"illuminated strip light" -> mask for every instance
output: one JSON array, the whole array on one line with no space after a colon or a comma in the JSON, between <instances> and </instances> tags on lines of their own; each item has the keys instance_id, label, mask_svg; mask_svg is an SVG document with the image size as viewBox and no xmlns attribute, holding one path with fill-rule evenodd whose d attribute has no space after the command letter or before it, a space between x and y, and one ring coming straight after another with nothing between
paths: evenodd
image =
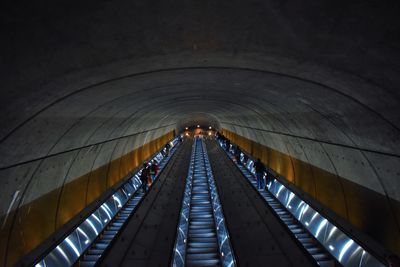
<instances>
[{"instance_id":1,"label":"illuminated strip light","mask_svg":"<svg viewBox=\"0 0 400 267\"><path fill-rule=\"evenodd\" d=\"M360 262L359 266L363 266L362 265L366 252L367 251L363 250Z\"/></svg>"},{"instance_id":2,"label":"illuminated strip light","mask_svg":"<svg viewBox=\"0 0 400 267\"><path fill-rule=\"evenodd\" d=\"M121 202L119 198L117 196L113 195L113 199L118 203L118 208L121 208L122 206Z\"/></svg>"},{"instance_id":3,"label":"illuminated strip light","mask_svg":"<svg viewBox=\"0 0 400 267\"><path fill-rule=\"evenodd\" d=\"M299 217L299 220L301 220L302 216L305 214L309 207L309 205L305 203L305 204Z\"/></svg>"},{"instance_id":4,"label":"illuminated strip light","mask_svg":"<svg viewBox=\"0 0 400 267\"><path fill-rule=\"evenodd\" d=\"M79 226L77 229L80 233L84 235L87 240L86 239L85 244L88 244L90 240L90 239L86 233L81 229L80 228Z\"/></svg>"},{"instance_id":5,"label":"illuminated strip light","mask_svg":"<svg viewBox=\"0 0 400 267\"><path fill-rule=\"evenodd\" d=\"M281 185L276 195L277 199L278 198L280 193L284 187L285 186Z\"/></svg>"},{"instance_id":6,"label":"illuminated strip light","mask_svg":"<svg viewBox=\"0 0 400 267\"><path fill-rule=\"evenodd\" d=\"M68 262L70 264L71 263L69 258L68 257L65 253L60 246L57 246L56 248L61 254Z\"/></svg>"},{"instance_id":7,"label":"illuminated strip light","mask_svg":"<svg viewBox=\"0 0 400 267\"><path fill-rule=\"evenodd\" d=\"M96 236L99 234L97 230L89 218L88 217L86 221L89 223L89 224L96 234Z\"/></svg>"},{"instance_id":8,"label":"illuminated strip light","mask_svg":"<svg viewBox=\"0 0 400 267\"><path fill-rule=\"evenodd\" d=\"M104 203L101 207L106 213L110 220L111 220L112 216L110 215L109 210L111 213L111 210L105 208L104 206L106 206L108 208L107 204Z\"/></svg>"},{"instance_id":9,"label":"illuminated strip light","mask_svg":"<svg viewBox=\"0 0 400 267\"><path fill-rule=\"evenodd\" d=\"M102 223L98 217L93 213L92 215L102 226Z\"/></svg>"},{"instance_id":10,"label":"illuminated strip light","mask_svg":"<svg viewBox=\"0 0 400 267\"><path fill-rule=\"evenodd\" d=\"M224 238L221 243L221 247L222 247L224 243L228 238L227 234L226 236L225 234Z\"/></svg>"},{"instance_id":11,"label":"illuminated strip light","mask_svg":"<svg viewBox=\"0 0 400 267\"><path fill-rule=\"evenodd\" d=\"M41 261L43 262L43 266L41 263L36 264L35 267L46 267L46 265L45 260Z\"/></svg>"},{"instance_id":12,"label":"illuminated strip light","mask_svg":"<svg viewBox=\"0 0 400 267\"><path fill-rule=\"evenodd\" d=\"M327 224L327 219L324 219L320 224L317 230L315 237L319 238L318 237L318 236L323 227Z\"/></svg>"},{"instance_id":13,"label":"illuminated strip light","mask_svg":"<svg viewBox=\"0 0 400 267\"><path fill-rule=\"evenodd\" d=\"M343 257L348 250L354 242L353 240L349 240L343 247L339 255L339 259L338 257L339 262L341 262Z\"/></svg>"},{"instance_id":14,"label":"illuminated strip light","mask_svg":"<svg viewBox=\"0 0 400 267\"><path fill-rule=\"evenodd\" d=\"M294 196L295 196L293 192L290 192L288 202L287 201L287 206L289 206L290 202L293 200Z\"/></svg>"},{"instance_id":15,"label":"illuminated strip light","mask_svg":"<svg viewBox=\"0 0 400 267\"><path fill-rule=\"evenodd\" d=\"M310 222L311 224L312 222L317 216L318 214L319 216L319 213L315 211L315 213L311 219Z\"/></svg>"},{"instance_id":16,"label":"illuminated strip light","mask_svg":"<svg viewBox=\"0 0 400 267\"><path fill-rule=\"evenodd\" d=\"M331 230L328 236L328 238L329 240L331 236L336 232L337 228L335 225Z\"/></svg>"},{"instance_id":17,"label":"illuminated strip light","mask_svg":"<svg viewBox=\"0 0 400 267\"><path fill-rule=\"evenodd\" d=\"M183 262L183 259L182 255L178 249L177 247L175 250L176 254L177 252L179 256L182 262Z\"/></svg>"},{"instance_id":18,"label":"illuminated strip light","mask_svg":"<svg viewBox=\"0 0 400 267\"><path fill-rule=\"evenodd\" d=\"M73 244L69 238L68 236L66 239L65 239L68 244L73 250L78 257L80 256L80 254L78 250L74 244Z\"/></svg>"},{"instance_id":19,"label":"illuminated strip light","mask_svg":"<svg viewBox=\"0 0 400 267\"><path fill-rule=\"evenodd\" d=\"M102 207L104 205L108 211L112 214L113 213L109 206L108 207L107 203L103 203ZM111 218L110 217L110 219L111 219Z\"/></svg>"}]
</instances>

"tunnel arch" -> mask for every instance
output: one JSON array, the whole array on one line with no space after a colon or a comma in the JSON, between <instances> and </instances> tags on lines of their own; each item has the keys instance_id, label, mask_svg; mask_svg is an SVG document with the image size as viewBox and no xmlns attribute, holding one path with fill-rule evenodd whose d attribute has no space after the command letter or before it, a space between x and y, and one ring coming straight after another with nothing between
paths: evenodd
<instances>
[{"instance_id":1,"label":"tunnel arch","mask_svg":"<svg viewBox=\"0 0 400 267\"><path fill-rule=\"evenodd\" d=\"M105 175L106 188L113 185L119 178L113 178L109 183L107 177L123 177L117 167L110 167L113 160L129 153L132 147L140 147L162 136L168 132L182 128L182 123L193 121L196 117L212 121L222 130L233 134L233 139L241 137L255 142L251 150L257 146L280 153L276 171L355 225L363 228L362 222L357 222L359 215L353 217L354 208L348 207L354 198L349 198L348 185L342 181L349 181L385 196L386 200L380 200L386 212L392 213L390 229L398 228L399 222L396 213L398 199L387 191L386 183L364 153L377 153L382 156L399 158L395 150L387 151L388 146L378 149L360 139L360 134L354 134L346 125L359 117L339 117L334 108L337 103L353 106L363 112L370 112L376 122L379 118L388 130L376 137L386 139L398 128L380 114L353 97L319 83L275 73L239 68L226 68L194 67L190 68L164 70L125 76L80 89L48 105L23 125L18 126L12 133L23 130L33 133L32 139L38 139L35 134L39 136L44 132L49 132L44 127L54 127L54 123L45 120L55 114L56 118L70 115L73 119L49 148L47 154L38 154L38 160L52 162L66 151L73 154L61 160L69 166L61 177L60 184L52 186L59 189L53 231L69 220L74 213L61 205L64 201L68 186L79 174L71 175L71 171L79 173L85 168L76 163L77 158L84 159L87 151L108 142L112 138L113 148L108 152L109 158L102 162L108 166ZM350 158L355 157L355 161L366 161L374 178L369 178L369 185L360 180L363 172L368 173L368 167L360 174L343 172L346 168L333 159L331 146L336 147L334 151L341 147L350 151L358 151L359 155L350 152ZM339 205L334 200L337 196L327 194L326 184L319 182L317 175L321 172L335 180L327 183L341 190ZM108 122L114 124L107 137L94 144L90 142ZM329 163L320 163L315 154L314 145L318 145ZM86 168L86 173L92 173L98 157L92 155L87 161L92 170ZM29 181L23 192L36 192L36 181L31 187ZM140 138L130 139L134 129L138 129ZM41 131L37 133L33 130L36 121L39 121ZM61 219L57 217L66 209L71 214ZM305 179L306 171L317 172ZM10 168L18 168L22 163L15 162ZM19 209L26 205L30 206L29 201L20 203ZM34 181L38 176L35 171L29 180ZM87 136L84 142L79 140L85 131ZM319 134L324 127L331 133ZM41 173L41 163L35 168ZM26 162L35 162L35 159L25 159ZM358 141L353 140L352 136L357 136ZM114 123L119 116L119 124ZM24 215L14 213L20 218ZM342 115L346 108L341 108ZM7 135L11 140L14 135ZM9 169L6 165L2 171ZM93 101L94 96L100 99ZM379 206L374 212L383 207ZM154 80L162 82L148 82ZM46 167L50 163L43 163ZM230 81L225 83L224 78ZM86 193L86 206L88 198Z\"/></svg>"}]
</instances>

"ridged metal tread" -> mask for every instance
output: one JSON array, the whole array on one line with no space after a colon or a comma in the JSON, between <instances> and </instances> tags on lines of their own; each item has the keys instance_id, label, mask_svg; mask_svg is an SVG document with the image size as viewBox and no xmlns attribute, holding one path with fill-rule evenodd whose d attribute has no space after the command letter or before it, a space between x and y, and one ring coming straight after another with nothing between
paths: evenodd
<instances>
[{"instance_id":1,"label":"ridged metal tread","mask_svg":"<svg viewBox=\"0 0 400 267\"><path fill-rule=\"evenodd\" d=\"M188 238L185 260L185 266L221 266L220 255L214 218L207 178L207 172L205 166L203 149L200 140L196 140L196 144L194 162L194 171L192 183L190 214L189 217Z\"/></svg>"}]
</instances>

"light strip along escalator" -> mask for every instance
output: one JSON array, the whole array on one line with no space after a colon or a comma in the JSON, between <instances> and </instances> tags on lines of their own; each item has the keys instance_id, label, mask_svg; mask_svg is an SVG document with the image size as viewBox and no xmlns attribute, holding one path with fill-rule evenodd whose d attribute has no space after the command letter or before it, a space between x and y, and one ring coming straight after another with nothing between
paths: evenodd
<instances>
[{"instance_id":1,"label":"light strip along escalator","mask_svg":"<svg viewBox=\"0 0 400 267\"><path fill-rule=\"evenodd\" d=\"M196 138L193 149L193 153L189 170L182 208L180 220L172 265L175 266L235 266L235 262L233 256L228 233L226 229L218 196L204 144L202 139Z\"/></svg>"}]
</instances>

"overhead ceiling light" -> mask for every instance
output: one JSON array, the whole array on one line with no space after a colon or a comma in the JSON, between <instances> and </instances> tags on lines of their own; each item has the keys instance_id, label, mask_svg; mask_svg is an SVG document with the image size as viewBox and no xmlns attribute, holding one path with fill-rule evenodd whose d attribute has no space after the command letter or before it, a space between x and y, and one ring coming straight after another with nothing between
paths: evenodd
<instances>
[{"instance_id":1,"label":"overhead ceiling light","mask_svg":"<svg viewBox=\"0 0 400 267\"><path fill-rule=\"evenodd\" d=\"M212 129L211 125L210 127L209 125L209 129Z\"/></svg>"},{"instance_id":2,"label":"overhead ceiling light","mask_svg":"<svg viewBox=\"0 0 400 267\"><path fill-rule=\"evenodd\" d=\"M201 125L197 125L198 129L200 126Z\"/></svg>"},{"instance_id":3,"label":"overhead ceiling light","mask_svg":"<svg viewBox=\"0 0 400 267\"><path fill-rule=\"evenodd\" d=\"M188 127L185 127L186 130L188 130Z\"/></svg>"}]
</instances>

